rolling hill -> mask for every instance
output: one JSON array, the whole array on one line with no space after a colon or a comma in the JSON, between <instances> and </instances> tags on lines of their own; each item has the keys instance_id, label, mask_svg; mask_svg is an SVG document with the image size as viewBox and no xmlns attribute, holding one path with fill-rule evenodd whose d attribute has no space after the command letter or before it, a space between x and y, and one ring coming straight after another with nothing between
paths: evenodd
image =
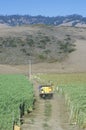
<instances>
[{"instance_id":1,"label":"rolling hill","mask_svg":"<svg viewBox=\"0 0 86 130\"><path fill-rule=\"evenodd\" d=\"M0 63L3 64L27 64L29 59L31 59L33 63L40 62L46 62L44 61L50 62L63 61L68 55L70 53L75 50L75 46L74 41L75 43L75 38L73 37L71 29L73 30L73 28L62 27L58 27L43 25L32 25L28 26L7 27L1 27L0 42Z\"/></svg>"},{"instance_id":2,"label":"rolling hill","mask_svg":"<svg viewBox=\"0 0 86 130\"><path fill-rule=\"evenodd\" d=\"M27 25L21 26L14 26L16 27L0 25L0 64L12 65L28 65L29 61L30 58L33 64L34 72L41 72L41 69L43 69L43 72L77 72L77 71L81 72L85 72L86 70L86 64L85 60L86 54L86 28L76 27L51 26L40 24L36 25L32 25L26 26ZM23 72L23 67L25 66L21 66L22 70ZM2 65L1 66L1 71L2 69ZM19 68L18 69L16 68L15 70L18 70ZM38 63L34 65L34 63Z\"/></svg>"},{"instance_id":3,"label":"rolling hill","mask_svg":"<svg viewBox=\"0 0 86 130\"><path fill-rule=\"evenodd\" d=\"M47 17L39 15L38 16L22 15L7 15L3 16L5 15L0 15L0 22L1 24L5 24L11 26L16 26L20 25L19 26L23 25L27 25L40 24L52 25L57 26L65 26L80 27L86 27L86 17L84 17L80 15L76 14L72 14L72 15L63 16Z\"/></svg>"}]
</instances>

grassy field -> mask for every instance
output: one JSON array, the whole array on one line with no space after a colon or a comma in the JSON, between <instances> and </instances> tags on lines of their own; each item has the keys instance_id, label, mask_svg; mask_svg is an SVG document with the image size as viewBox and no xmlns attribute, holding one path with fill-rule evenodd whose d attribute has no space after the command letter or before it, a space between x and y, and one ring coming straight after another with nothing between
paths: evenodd
<instances>
[{"instance_id":1,"label":"grassy field","mask_svg":"<svg viewBox=\"0 0 86 130\"><path fill-rule=\"evenodd\" d=\"M33 107L33 85L28 81L28 77L26 77L23 75L0 75L0 130L12 130L13 125L13 121L16 121L19 126L20 121L19 123L20 112L19 105L23 103L25 103L25 110L26 112L29 108Z\"/></svg>"},{"instance_id":2,"label":"grassy field","mask_svg":"<svg viewBox=\"0 0 86 130\"><path fill-rule=\"evenodd\" d=\"M83 128L86 127L86 73L77 73L73 74L47 74L39 75L38 81L39 79L41 83L45 83L49 82L53 83L56 87L56 88L58 91L59 92L65 96L65 102L68 106L70 112L69 117L70 123L78 124L79 125L83 127Z\"/></svg>"}]
</instances>

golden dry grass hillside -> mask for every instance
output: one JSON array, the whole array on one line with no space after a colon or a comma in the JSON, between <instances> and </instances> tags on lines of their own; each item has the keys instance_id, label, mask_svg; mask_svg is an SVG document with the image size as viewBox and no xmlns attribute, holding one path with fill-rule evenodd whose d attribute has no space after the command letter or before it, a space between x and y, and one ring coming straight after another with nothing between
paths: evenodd
<instances>
[{"instance_id":1,"label":"golden dry grass hillside","mask_svg":"<svg viewBox=\"0 0 86 130\"><path fill-rule=\"evenodd\" d=\"M86 53L86 28L64 27L50 26L42 25L22 26L11 27L9 26L0 25L0 71L2 74L4 70L5 72L5 66L9 73L13 72L12 71L16 73L16 71L19 72L21 71L21 73L28 73L28 67L30 57L32 61L32 70L34 73L37 72L39 73L44 72L50 72L54 73L59 72L86 72L86 59L85 61ZM11 69L8 68L11 66Z\"/></svg>"}]
</instances>

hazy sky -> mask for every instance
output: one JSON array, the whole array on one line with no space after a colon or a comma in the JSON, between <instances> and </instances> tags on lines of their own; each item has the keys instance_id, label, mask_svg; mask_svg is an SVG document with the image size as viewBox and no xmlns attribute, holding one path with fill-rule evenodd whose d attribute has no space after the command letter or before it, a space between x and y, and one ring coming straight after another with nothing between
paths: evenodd
<instances>
[{"instance_id":1,"label":"hazy sky","mask_svg":"<svg viewBox=\"0 0 86 130\"><path fill-rule=\"evenodd\" d=\"M82 15L86 17L86 0L0 0L0 15L4 15L17 14L28 14L33 16L37 15L50 16L59 16L57 15L63 16L73 14L78 14Z\"/></svg>"}]
</instances>

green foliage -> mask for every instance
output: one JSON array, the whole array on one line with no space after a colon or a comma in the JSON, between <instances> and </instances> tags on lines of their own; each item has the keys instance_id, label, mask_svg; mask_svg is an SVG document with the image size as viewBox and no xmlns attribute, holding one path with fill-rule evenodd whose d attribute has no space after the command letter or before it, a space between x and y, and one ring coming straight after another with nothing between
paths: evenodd
<instances>
[{"instance_id":1,"label":"green foliage","mask_svg":"<svg viewBox=\"0 0 86 130\"><path fill-rule=\"evenodd\" d=\"M38 56L40 60L45 60L46 59L45 55L41 54L39 55Z\"/></svg>"},{"instance_id":2,"label":"green foliage","mask_svg":"<svg viewBox=\"0 0 86 130\"><path fill-rule=\"evenodd\" d=\"M60 42L60 50L61 50L66 53L70 53L74 51L75 51L75 50L74 46L75 47L72 43L71 45L69 41L66 42L62 41L64 42Z\"/></svg>"},{"instance_id":3,"label":"green foliage","mask_svg":"<svg viewBox=\"0 0 86 130\"><path fill-rule=\"evenodd\" d=\"M38 48L45 49L46 47L44 43L41 44L40 45L39 43Z\"/></svg>"},{"instance_id":4,"label":"green foliage","mask_svg":"<svg viewBox=\"0 0 86 130\"><path fill-rule=\"evenodd\" d=\"M48 100L45 104L45 109L44 113L46 117L46 119L49 119L51 115L52 109L52 107L49 101Z\"/></svg>"},{"instance_id":5,"label":"green foliage","mask_svg":"<svg viewBox=\"0 0 86 130\"><path fill-rule=\"evenodd\" d=\"M51 50L47 49L43 52L46 54L52 53L51 52Z\"/></svg>"},{"instance_id":6,"label":"green foliage","mask_svg":"<svg viewBox=\"0 0 86 130\"><path fill-rule=\"evenodd\" d=\"M27 41L26 41L28 45L32 47L34 44L34 40L32 39L27 39Z\"/></svg>"},{"instance_id":7,"label":"green foliage","mask_svg":"<svg viewBox=\"0 0 86 130\"><path fill-rule=\"evenodd\" d=\"M17 121L18 124L19 114L20 114L19 110L19 106L21 103L25 103L25 111L26 111L31 107L33 107L33 88L32 84L28 81L28 78L22 75L0 75L0 130L12 130L12 126L13 120Z\"/></svg>"},{"instance_id":8,"label":"green foliage","mask_svg":"<svg viewBox=\"0 0 86 130\"><path fill-rule=\"evenodd\" d=\"M50 42L51 40L49 36L44 36L44 38L46 42Z\"/></svg>"}]
</instances>

